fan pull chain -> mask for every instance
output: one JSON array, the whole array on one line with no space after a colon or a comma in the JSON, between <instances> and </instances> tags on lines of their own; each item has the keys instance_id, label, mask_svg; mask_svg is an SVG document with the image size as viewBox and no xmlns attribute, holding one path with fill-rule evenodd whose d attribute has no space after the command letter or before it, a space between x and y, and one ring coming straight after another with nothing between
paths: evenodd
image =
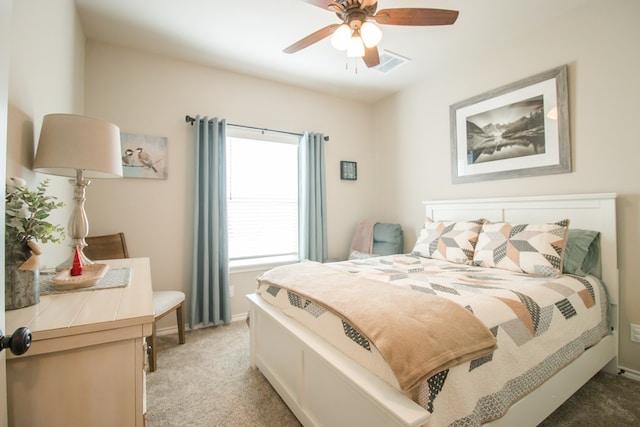
<instances>
[{"instance_id":1,"label":"fan pull chain","mask_svg":"<svg viewBox=\"0 0 640 427\"><path fill-rule=\"evenodd\" d=\"M356 76L358 73L358 60L361 58L357 57L355 57L353 59L354 69ZM349 69L349 57L346 57L345 66L345 70L348 71Z\"/></svg>"}]
</instances>

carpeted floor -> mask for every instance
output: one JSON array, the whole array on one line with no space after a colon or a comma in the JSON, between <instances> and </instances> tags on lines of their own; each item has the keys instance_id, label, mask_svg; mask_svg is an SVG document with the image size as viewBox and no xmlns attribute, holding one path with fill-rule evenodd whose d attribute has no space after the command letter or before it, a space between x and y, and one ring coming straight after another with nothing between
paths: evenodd
<instances>
[{"instance_id":1,"label":"carpeted floor","mask_svg":"<svg viewBox=\"0 0 640 427\"><path fill-rule=\"evenodd\" d=\"M177 334L158 338L157 371L147 373L147 427L180 427L301 426L297 420L260 372L249 367L249 330L245 322L234 322L229 325L188 331L185 345L178 345Z\"/></svg>"},{"instance_id":2,"label":"carpeted floor","mask_svg":"<svg viewBox=\"0 0 640 427\"><path fill-rule=\"evenodd\" d=\"M226 326L188 331L185 345L177 345L177 334L158 338L158 370L147 374L147 427L222 427L259 426L272 427L301 426L260 372L249 367L249 331L245 322L235 322ZM544 427L640 426L640 382L613 375L599 373L560 408L540 425Z\"/></svg>"}]
</instances>

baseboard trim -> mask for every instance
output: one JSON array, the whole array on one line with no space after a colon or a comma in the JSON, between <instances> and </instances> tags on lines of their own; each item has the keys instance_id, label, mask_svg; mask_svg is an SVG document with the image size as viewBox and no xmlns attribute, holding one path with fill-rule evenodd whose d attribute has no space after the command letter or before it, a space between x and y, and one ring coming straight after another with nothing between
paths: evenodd
<instances>
[{"instance_id":1,"label":"baseboard trim","mask_svg":"<svg viewBox=\"0 0 640 427\"><path fill-rule=\"evenodd\" d=\"M620 366L620 369L619 374L625 377L638 381L640 381L640 372Z\"/></svg>"},{"instance_id":2,"label":"baseboard trim","mask_svg":"<svg viewBox=\"0 0 640 427\"><path fill-rule=\"evenodd\" d=\"M231 322L244 321L245 321L248 315L248 313L244 313L242 314L236 315L232 317Z\"/></svg>"}]
</instances>

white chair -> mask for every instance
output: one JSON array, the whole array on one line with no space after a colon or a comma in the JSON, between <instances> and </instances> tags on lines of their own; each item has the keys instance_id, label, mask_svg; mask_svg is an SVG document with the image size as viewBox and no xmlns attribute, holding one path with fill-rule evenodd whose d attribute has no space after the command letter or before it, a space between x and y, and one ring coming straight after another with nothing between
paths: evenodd
<instances>
[{"instance_id":1,"label":"white chair","mask_svg":"<svg viewBox=\"0 0 640 427\"><path fill-rule=\"evenodd\" d=\"M185 294L180 291L153 291L154 321L152 329L152 335L146 339L150 349L149 358L149 372L155 371L157 367L156 336L156 322L174 311L176 312L179 340L180 345L185 343L185 327L183 305L184 307ZM83 252L90 260L120 259L129 257L125 239L123 232L109 235L86 237L85 240L88 246L84 248Z\"/></svg>"},{"instance_id":2,"label":"white chair","mask_svg":"<svg viewBox=\"0 0 640 427\"><path fill-rule=\"evenodd\" d=\"M155 371L157 366L156 337L156 325L157 321L174 311L176 312L179 338L179 344L185 344L185 327L183 307L185 296L184 292L176 291L153 291L154 321L151 335L150 340L151 351L149 359L149 372Z\"/></svg>"}]
</instances>

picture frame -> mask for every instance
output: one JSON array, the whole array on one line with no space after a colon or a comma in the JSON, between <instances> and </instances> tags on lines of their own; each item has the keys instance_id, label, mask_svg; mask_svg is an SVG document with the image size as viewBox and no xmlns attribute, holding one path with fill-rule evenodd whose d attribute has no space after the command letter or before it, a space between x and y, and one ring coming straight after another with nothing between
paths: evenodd
<instances>
[{"instance_id":1,"label":"picture frame","mask_svg":"<svg viewBox=\"0 0 640 427\"><path fill-rule=\"evenodd\" d=\"M343 180L357 180L357 163L353 161L340 161L340 178Z\"/></svg>"},{"instance_id":2,"label":"picture frame","mask_svg":"<svg viewBox=\"0 0 640 427\"><path fill-rule=\"evenodd\" d=\"M120 137L121 143L123 178L167 179L168 175L167 159L168 149L168 138L159 136L141 135L126 133L121 133Z\"/></svg>"},{"instance_id":3,"label":"picture frame","mask_svg":"<svg viewBox=\"0 0 640 427\"><path fill-rule=\"evenodd\" d=\"M563 65L528 78L498 88L450 106L451 162L453 184L571 172L567 71L567 66Z\"/></svg>"}]
</instances>

